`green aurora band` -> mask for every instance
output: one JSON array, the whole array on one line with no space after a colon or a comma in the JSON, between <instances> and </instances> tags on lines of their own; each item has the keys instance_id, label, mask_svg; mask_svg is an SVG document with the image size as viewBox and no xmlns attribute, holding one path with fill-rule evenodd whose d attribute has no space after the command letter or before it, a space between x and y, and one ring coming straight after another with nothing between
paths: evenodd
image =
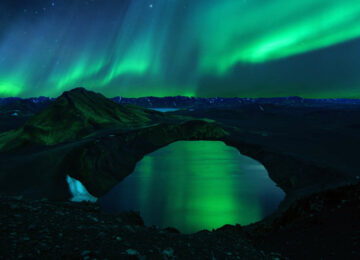
<instances>
[{"instance_id":1,"label":"green aurora band","mask_svg":"<svg viewBox=\"0 0 360 260\"><path fill-rule=\"evenodd\" d=\"M129 97L178 95L197 96L199 82L208 75L219 78L226 77L239 64L246 64L256 66L330 47L360 38L360 1L354 0L296 0L292 1L282 0L200 0L196 1L154 0L151 8L148 1L134 0L132 1L103 1L102 4L95 2L86 10L79 4L70 4L60 12L55 10L30 21L29 16L20 16L4 30L0 39L0 96L18 96L25 97L41 95L56 96L66 90L80 86L100 91L108 96L120 95ZM329 96L354 96L354 88L360 88L360 76L357 81L351 83L351 89L344 91L340 90L313 89L314 93L303 93L307 97L321 94ZM242 86L248 84L240 81L238 88L232 95L243 95ZM254 93L259 93L270 86L263 86L254 89ZM290 88L284 94L302 93L300 89L293 92ZM252 91L246 91L247 96L252 96Z\"/></svg>"}]
</instances>

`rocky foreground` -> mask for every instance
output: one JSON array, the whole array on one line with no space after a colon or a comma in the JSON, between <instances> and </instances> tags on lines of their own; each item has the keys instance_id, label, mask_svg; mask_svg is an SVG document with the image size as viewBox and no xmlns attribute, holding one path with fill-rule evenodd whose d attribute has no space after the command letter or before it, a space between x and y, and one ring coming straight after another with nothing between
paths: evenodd
<instances>
[{"instance_id":1,"label":"rocky foreground","mask_svg":"<svg viewBox=\"0 0 360 260\"><path fill-rule=\"evenodd\" d=\"M347 186L314 194L304 199L298 200L291 205L291 207L278 217L272 220L260 222L254 225L245 228L252 239L257 248L260 248L266 252L274 251L279 252L291 259L360 259L360 183L356 185Z\"/></svg>"},{"instance_id":2,"label":"rocky foreground","mask_svg":"<svg viewBox=\"0 0 360 260\"><path fill-rule=\"evenodd\" d=\"M1 251L0 258L5 259L33 258L50 259L281 259L277 253L266 254L262 251L254 248L249 239L240 227L229 227L212 232L204 231L191 235L183 235L173 228L161 229L154 227L145 227L142 220L137 213L131 212L113 215L103 213L96 204L65 202L52 202L45 200L27 200L20 197L2 197L0 199L0 245Z\"/></svg>"},{"instance_id":3,"label":"rocky foreground","mask_svg":"<svg viewBox=\"0 0 360 260\"><path fill-rule=\"evenodd\" d=\"M0 237L1 259L103 259L262 259L360 259L360 185L345 187L313 195L306 199L298 200L284 214L274 219L270 219L245 227L227 225L217 230L200 232L186 236L173 228L161 229L154 227L146 227L138 213L128 212L117 214L105 214L96 204L65 202L56 202L45 200L30 200L19 197L0 196Z\"/></svg>"}]
</instances>

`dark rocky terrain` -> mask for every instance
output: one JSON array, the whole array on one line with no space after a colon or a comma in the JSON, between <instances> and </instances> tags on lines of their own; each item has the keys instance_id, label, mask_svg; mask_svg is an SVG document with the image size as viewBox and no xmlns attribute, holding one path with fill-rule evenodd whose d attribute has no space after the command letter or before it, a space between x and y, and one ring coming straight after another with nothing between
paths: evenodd
<instances>
[{"instance_id":1,"label":"dark rocky terrain","mask_svg":"<svg viewBox=\"0 0 360 260\"><path fill-rule=\"evenodd\" d=\"M1 259L46 259L50 258L55 259L358 259L360 254L359 246L360 240L360 185L356 185L316 194L296 202L280 217L270 222L266 221L245 227L235 226L226 226L214 231L203 231L190 235L183 235L173 228L160 229L156 227L145 227L139 215L133 212L126 212L119 214L106 214L95 204L67 202L57 202L45 200L31 200L20 197L0 196L0 237Z\"/></svg>"},{"instance_id":2,"label":"dark rocky terrain","mask_svg":"<svg viewBox=\"0 0 360 260\"><path fill-rule=\"evenodd\" d=\"M261 222L246 228L257 248L260 248L266 252L273 251L280 252L285 255L290 259L359 259L360 255L360 183L356 185L343 187L313 194L307 198L301 199L292 204L286 212L272 221L270 225L265 222Z\"/></svg>"},{"instance_id":3,"label":"dark rocky terrain","mask_svg":"<svg viewBox=\"0 0 360 260\"><path fill-rule=\"evenodd\" d=\"M100 254L101 258L135 257L123 253L129 249L136 250L139 259L149 258L206 259L240 259L281 258L275 252L293 259L359 259L359 253L360 206L358 160L360 108L358 100L305 100L300 98L274 99L230 99L193 99L191 108L165 114L130 105L117 104L98 94L81 89L77 89L65 93L55 101L45 102L42 109L36 105L38 113L34 116L19 116L3 129L11 131L0 133L0 190L3 195L1 204L2 246L10 249L3 250L5 258L15 257L22 252L34 254L28 241L48 240L39 232L25 243L24 250L12 251L7 241L21 241L24 234L32 233L27 230L28 224L35 219L56 219L57 229L50 224L44 224L54 236L60 228L70 230L67 237L47 244L52 250L42 254L70 257L91 254ZM228 226L214 232L202 232L188 236L142 226L137 216L123 214L125 219L119 226L119 231L136 223L140 231L120 233L125 245L113 244L111 238L115 231L111 227L118 217L102 213L92 205L84 205L65 202L71 196L64 177L68 174L81 181L93 195L100 197L133 171L135 164L145 155L177 140L219 140L237 148L240 152L261 162L267 169L271 178L286 192L286 197L276 213L260 222L243 228ZM151 99L152 107L175 107L166 104L180 99L191 103L189 97L165 98L155 104L155 98ZM79 216L79 220L70 221L56 216L55 208L65 212L72 218ZM82 221L89 224L79 238L75 226ZM89 223L87 219L90 210L97 219L104 218L104 222ZM0 106L0 111L7 111L12 102ZM105 238L99 240L95 232L105 232ZM68 248L77 248L69 255L63 255ZM183 243L187 239L192 239L187 250ZM44 210L27 211L31 205ZM163 255L167 247L173 255ZM4 112L1 116L3 122L8 115ZM75 246L73 238L77 238L79 246ZM61 246L61 251L55 251L56 245ZM23 195L24 199L9 197ZM138 105L148 99L139 99ZM47 197L50 201L38 200ZM59 245L60 241L69 247ZM155 244L161 249L155 250ZM13 209L12 204L19 206ZM121 250L115 250L119 245Z\"/></svg>"},{"instance_id":4,"label":"dark rocky terrain","mask_svg":"<svg viewBox=\"0 0 360 260\"><path fill-rule=\"evenodd\" d=\"M141 219L137 213L132 212L110 215L102 212L99 207L94 204L63 202L52 202L44 200L28 200L17 197L0 197L0 236L1 258L5 259L22 258L27 259L31 258L54 259L274 259L280 255L273 253L266 254L252 245L249 239L240 227L222 229L212 232L204 231L191 235L184 235L173 229L160 229L156 227L145 227Z\"/></svg>"}]
</instances>

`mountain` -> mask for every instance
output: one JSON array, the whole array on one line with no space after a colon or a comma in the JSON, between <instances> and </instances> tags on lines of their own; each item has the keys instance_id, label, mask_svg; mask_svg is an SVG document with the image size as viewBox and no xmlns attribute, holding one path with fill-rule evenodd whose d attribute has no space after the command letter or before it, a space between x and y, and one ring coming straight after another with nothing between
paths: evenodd
<instances>
[{"instance_id":1,"label":"mountain","mask_svg":"<svg viewBox=\"0 0 360 260\"><path fill-rule=\"evenodd\" d=\"M134 170L136 163L145 155L171 143L181 140L219 140L228 134L217 124L210 120L204 120L187 116L173 115L150 110L133 105L123 105L117 104L100 94L82 88L78 88L64 93L48 106L31 118L20 128L0 133L0 193L15 194L21 194L27 197L38 198L45 197L55 199L67 199L71 196L67 180L67 175L80 181L92 195L98 197L103 195Z\"/></svg>"},{"instance_id":2,"label":"mountain","mask_svg":"<svg viewBox=\"0 0 360 260\"><path fill-rule=\"evenodd\" d=\"M233 107L251 104L267 104L293 106L317 106L327 104L332 105L344 105L342 104L360 105L360 99L307 99L295 96L293 97L265 98L238 98L240 97L228 98L217 97L211 98L204 98L192 97L176 96L174 97L149 97L133 98L117 97L110 99L119 104L132 104L148 108L190 108L199 109L204 108Z\"/></svg>"},{"instance_id":3,"label":"mountain","mask_svg":"<svg viewBox=\"0 0 360 260\"><path fill-rule=\"evenodd\" d=\"M348 99L344 98L330 99L311 99L294 96L287 97L265 98L241 98L237 97L229 98L215 97L211 98L189 97L181 96L159 97L152 97L128 98L119 96L109 99L118 104L125 105L131 104L147 108L180 108L178 109L191 108L198 109L205 108L232 107L250 104L267 104L293 106L308 106L308 107L328 105L360 105L360 99ZM12 97L6 98L0 98L0 115L6 114L12 117L14 113L18 113L21 116L33 115L52 103L57 99L40 96L42 97L27 98L25 99Z\"/></svg>"},{"instance_id":4,"label":"mountain","mask_svg":"<svg viewBox=\"0 0 360 260\"><path fill-rule=\"evenodd\" d=\"M148 110L132 105L120 105L115 103L98 93L88 91L83 88L77 88L70 91L65 92L52 103L36 115L28 120L23 127L0 135L0 150L7 150L17 148L29 144L51 145L74 140L84 137L98 130L112 127L140 127L150 123L154 119L163 115L157 112Z\"/></svg>"}]
</instances>

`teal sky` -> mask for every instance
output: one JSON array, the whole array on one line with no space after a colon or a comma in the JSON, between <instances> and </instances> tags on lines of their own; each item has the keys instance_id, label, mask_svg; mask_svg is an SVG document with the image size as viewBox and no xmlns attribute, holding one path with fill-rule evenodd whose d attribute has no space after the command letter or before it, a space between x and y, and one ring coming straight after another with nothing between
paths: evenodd
<instances>
[{"instance_id":1,"label":"teal sky","mask_svg":"<svg viewBox=\"0 0 360 260\"><path fill-rule=\"evenodd\" d=\"M352 0L271 0L199 0L195 1L177 0L127 0L123 1L107 0L82 0L76 1L54 0L10 0L0 2L0 96L57 96L66 90L81 86L101 92L110 97L119 95L129 97L183 95L190 96L216 96L263 97L297 95L305 97L359 97L360 81L360 1Z\"/></svg>"}]
</instances>

